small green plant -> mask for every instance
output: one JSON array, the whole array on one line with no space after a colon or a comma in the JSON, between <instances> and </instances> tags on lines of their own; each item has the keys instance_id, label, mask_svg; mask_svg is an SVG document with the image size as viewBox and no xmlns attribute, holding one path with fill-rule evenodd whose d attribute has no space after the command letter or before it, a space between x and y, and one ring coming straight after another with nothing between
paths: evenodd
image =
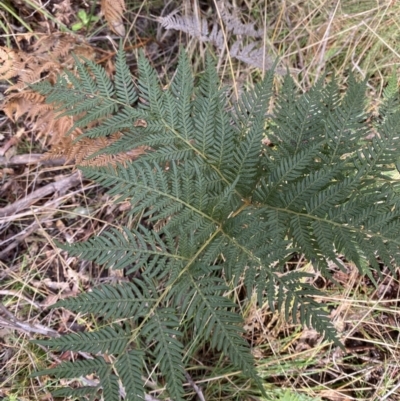
<instances>
[{"instance_id":1,"label":"small green plant","mask_svg":"<svg viewBox=\"0 0 400 401\"><path fill-rule=\"evenodd\" d=\"M242 319L237 299L232 296L232 288L240 285L249 297L255 292L259 303L267 301L272 310L283 310L286 317L315 328L337 346L341 344L325 310L314 297L321 294L309 282L310 274L288 268L286 262L298 254L304 254L325 277L330 277L329 263L334 262L340 268L344 260L352 262L373 280L380 274L381 263L392 268L400 263L400 206L399 183L386 174L400 164L398 90L388 90L378 116L373 118L365 110L366 83L349 77L347 93L342 97L334 79L326 84L321 79L309 92L299 94L290 76L285 77L278 95L273 93L274 73L270 70L262 81L236 101L228 101L228 89L220 88L220 81L210 56L203 75L195 83L186 54L181 52L175 78L167 89L163 89L155 72L142 54L138 60L139 78L135 87L122 50L118 52L114 80L96 63L76 61L78 76L66 71L53 86L45 81L33 87L65 115L80 116L71 131L79 127L83 133L77 140L111 135L120 131L125 134L102 153L114 154L145 146L148 152L126 165L82 168L85 176L108 188L110 196L118 195L117 201L128 199L132 205L131 214L141 217L136 226L110 230L83 243L57 245L71 254L115 269L125 269L130 281L112 285L105 284L77 297L60 301L53 307L64 307L76 312L95 314L102 317L103 327L96 331L70 334L57 338L35 341L56 350L92 353L94 359L77 359L37 373L72 378L96 374L98 385L59 390L57 396L94 397L101 391L105 401L143 399L146 386L142 378L144 366L155 381L164 381L170 397L176 401L184 399L187 368L204 345L228 357L232 365L257 383L263 393L263 385L255 369L249 345L242 336Z\"/></svg>"},{"instance_id":2,"label":"small green plant","mask_svg":"<svg viewBox=\"0 0 400 401\"><path fill-rule=\"evenodd\" d=\"M88 28L90 24L95 23L99 20L99 18L95 16L91 15L88 15L85 10L81 9L80 9L77 14L79 21L74 23L71 27L72 31L78 31L83 28Z\"/></svg>"}]
</instances>

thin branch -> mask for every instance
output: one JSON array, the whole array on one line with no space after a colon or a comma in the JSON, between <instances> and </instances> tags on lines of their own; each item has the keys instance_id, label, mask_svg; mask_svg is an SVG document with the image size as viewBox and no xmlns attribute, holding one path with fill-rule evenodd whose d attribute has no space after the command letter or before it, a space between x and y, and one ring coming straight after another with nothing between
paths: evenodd
<instances>
[{"instance_id":1,"label":"thin branch","mask_svg":"<svg viewBox=\"0 0 400 401\"><path fill-rule=\"evenodd\" d=\"M0 218L8 216L15 214L24 209L29 207L37 201L55 192L65 192L68 188L73 187L81 183L81 173L78 171L65 178L53 183L47 185L31 193L24 198L17 201L12 204L0 209Z\"/></svg>"},{"instance_id":2,"label":"thin branch","mask_svg":"<svg viewBox=\"0 0 400 401\"><path fill-rule=\"evenodd\" d=\"M0 295L16 297L24 300L31 305L37 309L41 310L42 308L39 304L30 299L24 295L19 293L18 291L12 290L0 290Z\"/></svg>"},{"instance_id":3,"label":"thin branch","mask_svg":"<svg viewBox=\"0 0 400 401\"><path fill-rule=\"evenodd\" d=\"M12 313L7 310L4 305L0 303L0 310L6 317L0 316L0 325L28 333L33 333L40 334L51 337L56 337L60 335L54 329L47 328L39 324L35 325L32 325L28 323L21 321L15 317Z\"/></svg>"},{"instance_id":4,"label":"thin branch","mask_svg":"<svg viewBox=\"0 0 400 401\"><path fill-rule=\"evenodd\" d=\"M43 154L24 154L20 155L16 155L8 159L8 158L4 156L0 156L0 165L8 166L12 165L31 164L38 164L46 166L60 166L65 164L66 160L65 158L43 159Z\"/></svg>"},{"instance_id":5,"label":"thin branch","mask_svg":"<svg viewBox=\"0 0 400 401\"><path fill-rule=\"evenodd\" d=\"M195 383L189 374L190 373L185 372L185 374L186 378L196 393L200 401L205 401L205 398L200 387Z\"/></svg>"}]
</instances>

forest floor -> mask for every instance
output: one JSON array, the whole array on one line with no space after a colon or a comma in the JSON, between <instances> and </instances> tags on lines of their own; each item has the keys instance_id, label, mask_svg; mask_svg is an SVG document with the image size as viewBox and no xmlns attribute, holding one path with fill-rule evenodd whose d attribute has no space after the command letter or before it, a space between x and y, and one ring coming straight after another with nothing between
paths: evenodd
<instances>
[{"instance_id":1,"label":"forest floor","mask_svg":"<svg viewBox=\"0 0 400 401\"><path fill-rule=\"evenodd\" d=\"M278 73L283 74L287 71L295 78L299 90L306 90L325 74L335 74L344 88L350 71L359 79L368 78L369 108L373 111L390 76L397 72L400 59L400 2L389 0L310 0L270 0L227 0L224 5L235 14L245 31L235 34L233 28L225 24L223 44L202 41L186 27L186 32L165 28L158 18L177 10L177 15L204 18L210 26L220 18L221 1L162 2L158 0L126 1L123 14L107 9L120 2L88 0L10 0L0 3L0 98L3 107L0 117L0 400L52 400L51 391L68 383L47 377L29 377L33 371L71 358L70 353L53 354L29 342L39 335L50 336L72 330L91 329L99 324L93 316L80 316L64 310L47 308L58 300L87 291L98 283L115 280L116 273L69 256L54 245L54 240L71 242L90 238L117 221L121 223L130 218L125 203L115 205L102 188L83 178L60 148L65 130L45 111L42 98L23 99L20 94L27 89L25 84L44 79L54 80L60 69L74 67L73 53L85 56L104 66L108 73L113 73L113 58L119 45L121 35L132 73L136 73L136 59L139 49L143 50L165 82L173 76L180 46L184 46L197 73L204 68L206 49L211 50L216 57L218 71L224 83L248 88L261 77L263 70L279 56ZM337 285L316 274L314 285L325 292L326 297L320 299L326 306L345 346L345 351L327 344L316 331L289 323L278 313L250 304L245 313L245 337L254 348L258 372L268 385L270 400L279 399L285 389L297 394L297 399L338 401L361 400L398 401L400 397L399 275L394 276L384 265L376 287L352 265L346 264L347 271L332 270ZM215 369L205 380L196 377L196 383L202 387L206 400L262 400L246 382L234 381L235 372L217 359ZM250 50L236 58L229 51L238 41L263 50L262 57ZM300 256L291 262L296 268L312 271L312 265ZM153 395L162 398L162 391L155 390ZM42 157L51 150L52 157ZM6 67L12 61L14 70Z\"/></svg>"}]
</instances>

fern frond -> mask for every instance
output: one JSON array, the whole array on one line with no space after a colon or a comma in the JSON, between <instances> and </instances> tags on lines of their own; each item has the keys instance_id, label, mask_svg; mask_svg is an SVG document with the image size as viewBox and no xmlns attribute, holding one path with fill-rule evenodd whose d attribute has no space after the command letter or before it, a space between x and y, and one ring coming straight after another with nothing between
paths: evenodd
<instances>
[{"instance_id":1,"label":"fern frond","mask_svg":"<svg viewBox=\"0 0 400 401\"><path fill-rule=\"evenodd\" d=\"M243 93L239 100L228 103L225 90L219 86L214 65L209 57L205 72L197 84L190 71L188 57L183 52L179 58L176 76L167 88L162 87L154 70L141 54L139 61L139 79L136 94L122 53L118 56L116 78L111 80L94 63L78 64L78 75L66 74L51 88L41 85L42 95L55 104L61 114L74 117L84 133L75 140L77 145L90 135L115 139L106 151L96 148L93 159L141 147L143 155L124 165L82 169L86 177L108 188L109 195L131 202L131 213L140 216L147 228L109 230L83 244L61 245L72 255L137 274L134 282L100 286L89 293L56 304L78 312L99 314L114 323L95 332L71 334L39 343L56 349L115 354L112 370L98 372L105 397L117 400L123 389L133 399L141 396L141 373L144 363L154 366L154 374L161 373L171 399L184 399L185 364L194 349L193 344L206 344L227 355L235 366L260 384L248 345L242 336L240 309L228 296L234 286L241 286L249 296L255 292L259 303L284 312L287 318L315 328L336 345L340 344L328 315L316 300L321 294L309 282L311 274L287 269L286 262L301 253L326 278L331 277L331 261L342 267L342 258L353 263L373 280L382 263L393 269L400 264L400 184L390 176L396 164L400 166L399 136L400 112L390 107L375 127L377 134L370 142L366 141L370 116L364 111L366 83L349 78L347 93L342 97L335 81L325 86L322 79L308 92L299 94L291 78L286 77L278 94L274 97L272 71L252 90ZM114 124L122 130L117 139L112 131ZM277 106L271 111L270 104L275 97ZM263 145L266 135L273 146ZM388 96L396 96L392 87Z\"/></svg>"},{"instance_id":2,"label":"fern frond","mask_svg":"<svg viewBox=\"0 0 400 401\"><path fill-rule=\"evenodd\" d=\"M86 398L82 398L87 396L91 397L88 399L94 399L94 398L99 395L97 394L100 390L100 386L86 386L84 387L75 388L67 387L59 389L58 389L53 392L52 393L54 397L66 398L70 397L74 399L82 400Z\"/></svg>"},{"instance_id":3,"label":"fern frond","mask_svg":"<svg viewBox=\"0 0 400 401\"><path fill-rule=\"evenodd\" d=\"M122 19L123 14L126 10L125 0L101 0L101 10L110 27L114 32L120 36L125 36L125 30Z\"/></svg>"},{"instance_id":4,"label":"fern frond","mask_svg":"<svg viewBox=\"0 0 400 401\"><path fill-rule=\"evenodd\" d=\"M111 318L118 319L134 318L136 319L147 314L149 309L156 299L155 293L150 293L149 288L151 283L147 281L146 284L141 281L134 281L136 282L122 283L117 286L105 284L93 289L91 292L84 293L76 297L71 297L57 302L51 308L63 307L72 311L83 313L91 313L103 316L105 320Z\"/></svg>"},{"instance_id":5,"label":"fern frond","mask_svg":"<svg viewBox=\"0 0 400 401\"><path fill-rule=\"evenodd\" d=\"M201 272L195 270L186 275L181 285L181 290L177 297L182 303L183 310L187 309L186 314L193 317L194 321L194 329L197 335L210 341L212 347L219 351L222 351L229 356L233 364L243 371L247 375L257 380L257 373L255 372L252 355L248 351L246 343L241 334L243 330L240 325L242 318L238 314L234 312L235 304L221 294L228 289L223 283L223 281L213 277L208 278Z\"/></svg>"},{"instance_id":6,"label":"fern frond","mask_svg":"<svg viewBox=\"0 0 400 401\"><path fill-rule=\"evenodd\" d=\"M122 269L130 265L137 265L129 269L131 273L144 266L150 271L157 266L157 270L166 268L174 263L178 264L185 259L178 255L174 252L175 245L173 239L166 233L163 241L156 232L150 232L143 227L138 230L133 230L123 229L122 232L116 229L111 229L92 239L88 243L77 244L73 246L60 244L61 248L67 250L72 254L79 256L87 260L91 260L115 269Z\"/></svg>"},{"instance_id":7,"label":"fern frond","mask_svg":"<svg viewBox=\"0 0 400 401\"><path fill-rule=\"evenodd\" d=\"M273 126L271 131L268 136L273 143L279 144L273 157L276 159L279 157L289 157L307 148L309 144L315 145L325 140L323 120L327 110L321 100L322 95L322 81L317 82L315 86L310 91L299 96L294 82L291 76L285 76L282 88L278 95L274 111ZM324 95L327 97L336 95L336 87L332 86L330 91Z\"/></svg>"},{"instance_id":8,"label":"fern frond","mask_svg":"<svg viewBox=\"0 0 400 401\"><path fill-rule=\"evenodd\" d=\"M177 128L185 140L188 141L194 137L194 125L190 113L192 106L192 96L194 87L193 82L193 78L186 52L180 52L178 66L176 71L176 75L171 85L171 93L175 103L175 111L177 114L178 123Z\"/></svg>"},{"instance_id":9,"label":"fern frond","mask_svg":"<svg viewBox=\"0 0 400 401\"><path fill-rule=\"evenodd\" d=\"M93 359L83 360L79 360L72 362L63 362L59 365L54 368L35 372L30 376L35 377L45 375L53 375L59 378L75 378L88 375L94 373L100 374L100 372L106 373L110 369L110 365L106 364L103 358L97 358Z\"/></svg>"},{"instance_id":10,"label":"fern frond","mask_svg":"<svg viewBox=\"0 0 400 401\"><path fill-rule=\"evenodd\" d=\"M225 48L225 41L224 37L234 35L238 36L229 50L230 56L251 65L264 70L273 68L273 62L267 50L262 42L258 40L253 41L247 44L244 43L243 37L250 37L258 39L264 36L263 29L254 29L254 23L243 24L233 8L232 10L226 2L219 2L214 4L221 10L217 12L221 15L222 21L226 24L222 29L220 21L213 21L211 31L208 29L208 22L204 17L200 16L198 10L194 10L185 15L179 15L175 11L166 16L157 19L165 29L172 29L187 33L189 35L203 42L212 43L221 53Z\"/></svg>"},{"instance_id":11,"label":"fern frond","mask_svg":"<svg viewBox=\"0 0 400 401\"><path fill-rule=\"evenodd\" d=\"M387 85L383 91L383 99L378 111L379 119L379 123L385 122L386 118L392 114L396 112L400 111L400 98L398 88L398 80L397 76L394 71L388 81Z\"/></svg>"},{"instance_id":12,"label":"fern frond","mask_svg":"<svg viewBox=\"0 0 400 401\"><path fill-rule=\"evenodd\" d=\"M194 15L187 15L183 16L177 15L177 12L175 11L164 17L158 17L158 20L165 29L172 29L187 33L193 36L198 38L203 41L207 41L210 39L208 37L209 33L207 21L203 18L198 18Z\"/></svg>"},{"instance_id":13,"label":"fern frond","mask_svg":"<svg viewBox=\"0 0 400 401\"><path fill-rule=\"evenodd\" d=\"M281 277L277 292L277 308L284 311L286 320L292 317L293 322L300 321L302 325L315 328L318 332L323 333L325 337L331 341L337 346L343 348L343 346L337 337L336 331L329 317L329 314L324 310L324 306L317 302L313 297L322 295L322 293L303 280L310 277L310 274L299 272L291 272Z\"/></svg>"},{"instance_id":14,"label":"fern frond","mask_svg":"<svg viewBox=\"0 0 400 401\"><path fill-rule=\"evenodd\" d=\"M163 108L162 101L162 91L160 88L160 83L157 75L155 71L151 66L148 60L144 56L143 52L140 52L139 56L138 65L139 74L138 87L140 91L140 96L143 100L139 103L140 107L151 112L152 115L159 117L161 117Z\"/></svg>"},{"instance_id":15,"label":"fern frond","mask_svg":"<svg viewBox=\"0 0 400 401\"><path fill-rule=\"evenodd\" d=\"M167 388L170 395L174 399L179 400L183 400L183 383L186 381L183 363L183 344L177 339L183 335L176 329L179 325L179 321L173 308L164 308L158 309L145 325L142 330L142 335L146 337L148 343L155 343L154 353L156 356L156 363L167 380Z\"/></svg>"},{"instance_id":16,"label":"fern frond","mask_svg":"<svg viewBox=\"0 0 400 401\"><path fill-rule=\"evenodd\" d=\"M218 3L219 8L220 6L221 17L225 23L228 31L232 31L233 34L237 35L241 35L253 37L264 37L264 29L256 29L254 23L249 23L245 24L241 21L239 16L237 14L237 9L228 3L222 1Z\"/></svg>"},{"instance_id":17,"label":"fern frond","mask_svg":"<svg viewBox=\"0 0 400 401\"><path fill-rule=\"evenodd\" d=\"M10 79L18 75L18 54L13 50L6 47L0 47L0 58L1 62L0 73L0 79L5 80Z\"/></svg>"},{"instance_id":18,"label":"fern frond","mask_svg":"<svg viewBox=\"0 0 400 401\"><path fill-rule=\"evenodd\" d=\"M137 101L138 97L131 81L123 78L130 74L126 62L125 53L121 50L117 57L115 78L114 82L108 77L104 69L90 60L81 60L76 57L74 58L78 74L77 76L66 70L63 75L59 77L55 86L50 88L47 81L32 85L33 89L47 96L47 102L57 105L57 110L62 111L61 115L83 115L67 133L73 132L77 128L87 128L87 131L79 139L86 137L93 138L110 135L124 129L133 128L135 120L145 117L148 115L132 107ZM95 121L98 126L92 126Z\"/></svg>"},{"instance_id":19,"label":"fern frond","mask_svg":"<svg viewBox=\"0 0 400 401\"><path fill-rule=\"evenodd\" d=\"M120 355L115 363L115 367L117 371L119 377L125 390L125 399L130 400L144 399L143 382L141 377L144 353L138 350L132 350L121 355Z\"/></svg>"},{"instance_id":20,"label":"fern frond","mask_svg":"<svg viewBox=\"0 0 400 401\"><path fill-rule=\"evenodd\" d=\"M118 378L116 375L112 374L104 374L100 373L100 380L102 385L103 395L103 399L109 401L120 401L119 387Z\"/></svg>"},{"instance_id":21,"label":"fern frond","mask_svg":"<svg viewBox=\"0 0 400 401\"><path fill-rule=\"evenodd\" d=\"M241 40L237 40L232 44L230 51L230 56L234 58L247 64L260 69L264 71L274 69L274 63L273 59L269 54L266 48L262 43L252 42L248 44L244 45ZM282 73L282 69L277 69L277 73Z\"/></svg>"},{"instance_id":22,"label":"fern frond","mask_svg":"<svg viewBox=\"0 0 400 401\"><path fill-rule=\"evenodd\" d=\"M366 145L363 149L357 152L357 166L359 169L366 168L366 173L372 173L376 174L391 170L391 165L399 162L400 159L398 153L398 144L400 137L398 130L398 122L400 118L400 110L387 116L382 124L378 125L377 128L378 135L373 137L371 142Z\"/></svg>"},{"instance_id":23,"label":"fern frond","mask_svg":"<svg viewBox=\"0 0 400 401\"><path fill-rule=\"evenodd\" d=\"M117 53L115 65L115 77L114 82L116 90L116 96L118 101L125 106L132 106L138 101L138 96L133 83L132 79L126 79L131 76L126 60L125 52L121 51Z\"/></svg>"},{"instance_id":24,"label":"fern frond","mask_svg":"<svg viewBox=\"0 0 400 401\"><path fill-rule=\"evenodd\" d=\"M64 351L71 350L76 351L91 352L95 354L100 353L107 353L120 354L124 352L130 339L130 332L128 327L124 329L118 325L105 327L97 331L86 333L76 333L70 334L51 340L34 340L35 343L47 346L57 350Z\"/></svg>"},{"instance_id":25,"label":"fern frond","mask_svg":"<svg viewBox=\"0 0 400 401\"><path fill-rule=\"evenodd\" d=\"M365 137L368 128L365 122L365 115L364 111L365 103L365 99L366 81L360 82L356 82L353 76L350 74L349 83L349 87L340 105L327 115L326 122L325 121L327 142L329 149L329 157L331 162L336 161L341 157L347 153L352 153L359 145L359 140Z\"/></svg>"}]
</instances>

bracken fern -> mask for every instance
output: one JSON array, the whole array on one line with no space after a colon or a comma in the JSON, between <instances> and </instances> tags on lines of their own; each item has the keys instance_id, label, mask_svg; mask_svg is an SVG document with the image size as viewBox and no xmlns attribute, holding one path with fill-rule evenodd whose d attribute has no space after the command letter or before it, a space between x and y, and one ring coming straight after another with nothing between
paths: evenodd
<instances>
[{"instance_id":1,"label":"bracken fern","mask_svg":"<svg viewBox=\"0 0 400 401\"><path fill-rule=\"evenodd\" d=\"M321 80L308 92L299 94L292 79L287 75L278 94L273 94L274 72L268 72L262 81L236 101L228 101L229 90L222 88L210 56L203 76L195 83L186 53L181 52L175 78L167 89L163 89L155 72L142 54L138 62L139 77L136 90L122 51L118 51L115 78L111 80L102 68L90 61L76 61L78 75L63 73L54 86L44 82L34 87L64 115L80 116L72 129L81 128L84 137L100 137L123 131L123 136L103 153L111 154L145 146L148 152L128 164L115 167L82 167L85 176L108 188L109 195L118 195L117 201L130 200L132 214L143 216L135 229L112 229L83 243L57 245L71 254L116 269L122 269L135 278L121 284L99 286L88 293L60 301L55 306L103 317L104 327L92 332L69 334L55 339L35 341L54 349L93 353L96 358L63 363L36 375L49 374L64 378L79 377L95 373L99 381L98 386L58 390L59 396L94 397L100 392L106 401L143 399L146 387L142 380L144 366L152 362L155 372L164 378L169 396L176 401L185 399L186 369L196 348L193 344L208 344L211 348L228 356L234 366L262 386L254 365L249 345L242 336L242 320L238 306L229 294L234 286L241 285L249 297L255 291L259 304L267 300L272 310L283 310L286 317L315 328L329 340L340 346L340 342L325 310L314 298L321 294L309 283L311 274L286 268L286 262L300 253L329 278L329 264L334 261L340 268L343 260L354 263L362 273L379 272L381 262L392 268L400 263L399 185L385 173L397 166L400 158L398 95L391 85L387 91L379 117L372 125L364 109L366 82L358 82L350 76L347 93L342 97L334 80L326 84ZM372 129L375 133L372 140L365 139ZM273 110L269 110L272 99L275 103Z\"/></svg>"}]
</instances>

